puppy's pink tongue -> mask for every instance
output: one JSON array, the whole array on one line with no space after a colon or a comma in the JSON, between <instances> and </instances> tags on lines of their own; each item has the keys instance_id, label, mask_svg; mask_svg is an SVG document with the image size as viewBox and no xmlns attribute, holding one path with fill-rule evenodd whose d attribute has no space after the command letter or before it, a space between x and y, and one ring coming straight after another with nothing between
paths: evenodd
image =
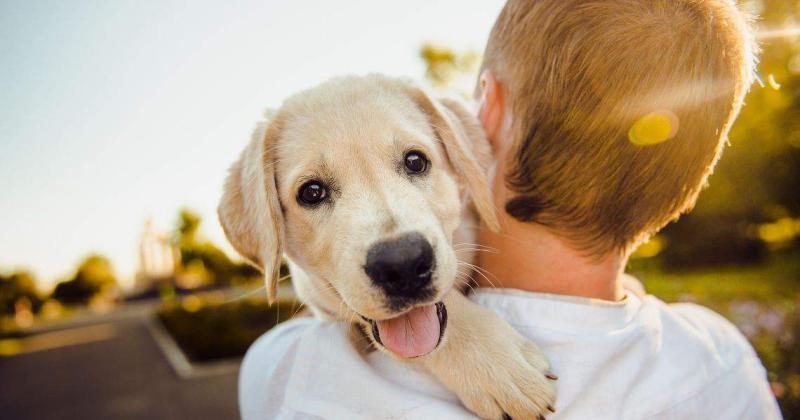
<instances>
[{"instance_id":1,"label":"puppy's pink tongue","mask_svg":"<svg viewBox=\"0 0 800 420\"><path fill-rule=\"evenodd\" d=\"M406 358L421 356L433 351L437 346L440 335L440 325L435 306L431 305L414 309L407 313L395 318L376 322L381 342L389 351L399 357Z\"/></svg>"}]
</instances>

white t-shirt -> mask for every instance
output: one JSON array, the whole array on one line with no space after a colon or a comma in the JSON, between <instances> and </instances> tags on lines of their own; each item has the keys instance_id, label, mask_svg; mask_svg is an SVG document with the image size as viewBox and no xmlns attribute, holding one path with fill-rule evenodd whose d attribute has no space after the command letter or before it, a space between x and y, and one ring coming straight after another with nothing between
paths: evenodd
<instances>
[{"instance_id":1,"label":"white t-shirt","mask_svg":"<svg viewBox=\"0 0 800 420\"><path fill-rule=\"evenodd\" d=\"M503 289L480 289L470 296L473 301L496 312L525 336L538 344L550 360L553 372L558 375L556 412L547 419L781 419L779 409L768 385L765 370L751 346L731 323L708 309L692 304L667 304L652 296L639 298L631 294L619 303ZM456 398L418 365L396 361L380 352L372 352L365 359L351 346L345 324L305 318L286 322L260 338L247 353L240 371L239 394L241 414L245 420L268 419L456 419L475 418Z\"/></svg>"}]
</instances>

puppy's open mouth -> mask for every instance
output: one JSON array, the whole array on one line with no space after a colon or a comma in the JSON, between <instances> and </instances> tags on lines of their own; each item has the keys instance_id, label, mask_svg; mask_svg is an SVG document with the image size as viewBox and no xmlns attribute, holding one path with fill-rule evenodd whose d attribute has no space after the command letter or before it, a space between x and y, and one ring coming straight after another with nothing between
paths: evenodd
<instances>
[{"instance_id":1,"label":"puppy's open mouth","mask_svg":"<svg viewBox=\"0 0 800 420\"><path fill-rule=\"evenodd\" d=\"M377 342L395 355L402 358L412 358L422 356L436 349L440 343L447 325L447 312L446 307L441 301L432 305L415 308L397 317L379 321L363 318L371 325L373 337Z\"/></svg>"}]
</instances>

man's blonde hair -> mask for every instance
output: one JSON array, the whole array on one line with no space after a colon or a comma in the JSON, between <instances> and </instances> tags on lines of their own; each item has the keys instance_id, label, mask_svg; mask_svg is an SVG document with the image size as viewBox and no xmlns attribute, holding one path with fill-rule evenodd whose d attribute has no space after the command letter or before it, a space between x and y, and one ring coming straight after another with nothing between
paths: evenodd
<instances>
[{"instance_id":1,"label":"man's blonde hair","mask_svg":"<svg viewBox=\"0 0 800 420\"><path fill-rule=\"evenodd\" d=\"M754 75L754 44L747 20L731 0L509 0L495 23L484 56L483 68L490 70L504 86L512 123L510 130L513 142L505 183L516 195L506 203L506 211L518 220L534 222L553 228L578 248L596 256L630 249L691 208L716 162ZM669 139L654 145L652 134L664 136L665 128L666 123ZM636 138L636 132L644 132L645 141Z\"/></svg>"}]
</instances>

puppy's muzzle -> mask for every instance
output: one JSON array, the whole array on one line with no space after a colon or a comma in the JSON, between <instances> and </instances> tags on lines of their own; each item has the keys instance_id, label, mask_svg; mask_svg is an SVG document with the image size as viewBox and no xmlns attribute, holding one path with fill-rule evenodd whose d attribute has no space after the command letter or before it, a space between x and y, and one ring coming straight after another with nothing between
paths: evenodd
<instances>
[{"instance_id":1,"label":"puppy's muzzle","mask_svg":"<svg viewBox=\"0 0 800 420\"><path fill-rule=\"evenodd\" d=\"M366 273L375 285L381 288L385 293L390 301L409 303L430 298L434 293L432 285L432 280L435 267L435 258L433 248L426 238L418 232L413 232L393 239L376 243L368 251L364 268Z\"/></svg>"}]
</instances>

